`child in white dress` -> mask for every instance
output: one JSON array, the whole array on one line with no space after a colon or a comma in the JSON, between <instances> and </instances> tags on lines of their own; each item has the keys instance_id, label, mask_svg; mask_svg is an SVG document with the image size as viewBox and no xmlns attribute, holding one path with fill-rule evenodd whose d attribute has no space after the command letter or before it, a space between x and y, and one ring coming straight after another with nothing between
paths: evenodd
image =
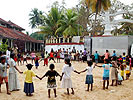
<instances>
[{"instance_id":1,"label":"child in white dress","mask_svg":"<svg viewBox=\"0 0 133 100\"><path fill-rule=\"evenodd\" d=\"M62 81L61 87L64 88L68 89L67 90L67 94L69 95L69 88L73 89L72 90L72 94L74 94L73 85L72 87L71 73L73 71L76 73L81 74L75 70L74 69L71 64L70 61L69 57L68 59L67 57L65 60L65 65L63 66L61 79Z\"/></svg>"}]
</instances>

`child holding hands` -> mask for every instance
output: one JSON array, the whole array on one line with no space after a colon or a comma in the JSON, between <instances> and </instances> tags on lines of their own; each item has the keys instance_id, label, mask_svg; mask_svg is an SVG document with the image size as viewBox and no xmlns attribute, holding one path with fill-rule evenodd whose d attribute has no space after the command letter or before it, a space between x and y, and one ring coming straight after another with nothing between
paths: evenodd
<instances>
[{"instance_id":1,"label":"child holding hands","mask_svg":"<svg viewBox=\"0 0 133 100\"><path fill-rule=\"evenodd\" d=\"M32 77L36 77L40 79L41 78L36 75L35 74L32 70L31 70L33 65L31 64L27 64L29 65L26 65L28 69L28 70L23 73L26 75L25 80L24 87L24 91L26 94L26 96L32 96L32 94L34 91L34 87L32 79Z\"/></svg>"},{"instance_id":2,"label":"child holding hands","mask_svg":"<svg viewBox=\"0 0 133 100\"><path fill-rule=\"evenodd\" d=\"M56 86L57 88L55 76L60 76L61 77L58 72L53 69L55 68L54 64L50 64L50 67L49 65L50 70L46 72L46 73L41 79L40 77L41 81L44 77L48 77L47 85L48 91L48 96L50 99L50 90L53 89L54 90L54 94L56 98L57 97L56 92Z\"/></svg>"},{"instance_id":3,"label":"child holding hands","mask_svg":"<svg viewBox=\"0 0 133 100\"><path fill-rule=\"evenodd\" d=\"M65 60L65 65L63 66L62 73L62 78L61 76L62 85L61 83L62 88L66 88L67 89L67 93L69 96L69 88L73 89L72 90L72 93L70 94L74 94L74 90L72 84L71 76L71 72L74 71L76 73L81 74L75 70L74 69L71 64L70 61L69 57L68 59L67 57Z\"/></svg>"},{"instance_id":4,"label":"child holding hands","mask_svg":"<svg viewBox=\"0 0 133 100\"><path fill-rule=\"evenodd\" d=\"M89 91L90 83L91 85L91 90L92 92L93 84L93 75L92 71L95 67L96 63L94 66L92 61L87 61L88 67L85 67L87 68L79 73L82 73L87 71L86 80L85 84L89 84L88 85L87 91Z\"/></svg>"}]
</instances>

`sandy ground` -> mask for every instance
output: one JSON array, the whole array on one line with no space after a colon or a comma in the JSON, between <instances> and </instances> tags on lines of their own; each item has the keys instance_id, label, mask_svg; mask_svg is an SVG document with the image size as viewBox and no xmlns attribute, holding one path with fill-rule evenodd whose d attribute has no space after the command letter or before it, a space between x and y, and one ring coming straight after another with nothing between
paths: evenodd
<instances>
[{"instance_id":1,"label":"sandy ground","mask_svg":"<svg viewBox=\"0 0 133 100\"><path fill-rule=\"evenodd\" d=\"M108 90L102 90L102 78L103 68L99 68L97 67L93 70L94 80L94 84L93 91L88 92L84 90L86 90L87 86L85 85L85 81L86 73L79 74L73 73L72 74L72 79L75 92L75 95L70 95L68 96L63 93L67 91L64 89L60 88L61 83L59 80L61 79L58 77L56 78L58 87L57 90L57 98L54 98L54 95L52 90L51 93L51 98L49 99L47 93L47 78L45 78L42 80L35 78L33 80L35 88L35 92L33 96L31 97L27 97L23 91L24 81L25 77L23 74L19 74L18 72L18 78L20 82L21 90L12 92L11 96L7 95L6 93L5 84L2 85L2 93L0 93L0 100L129 100L133 100L133 75L131 75L130 80L127 80L123 82L121 86L117 86L112 87L110 86ZM44 73L50 68L43 66L43 62L41 62L38 70L36 70L34 66L32 70L41 77L45 74ZM79 71L84 70L87 66L87 64L85 63L76 62L72 62L72 64L77 71ZM62 68L64 64L63 60L62 59L61 63L56 63L56 68L55 68L61 75ZM26 69L25 65L17 67L22 71L25 71ZM52 61L49 63L53 63Z\"/></svg>"}]
</instances>

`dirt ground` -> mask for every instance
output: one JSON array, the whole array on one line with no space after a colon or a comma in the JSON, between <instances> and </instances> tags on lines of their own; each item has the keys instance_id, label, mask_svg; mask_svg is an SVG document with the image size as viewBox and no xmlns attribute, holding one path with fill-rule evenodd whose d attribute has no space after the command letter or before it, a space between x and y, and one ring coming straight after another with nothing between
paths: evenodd
<instances>
[{"instance_id":1,"label":"dirt ground","mask_svg":"<svg viewBox=\"0 0 133 100\"><path fill-rule=\"evenodd\" d=\"M85 85L85 81L86 73L78 74L77 74L73 72L72 74L72 78L73 86L75 91L75 95L67 95L63 93L67 91L59 86L61 85L60 78L61 77L58 77L56 78L57 82L57 98L54 98L54 95L52 90L51 93L51 98L49 99L47 93L47 78L45 78L42 80L40 80L36 78L33 79L35 90L35 92L32 97L27 97L23 91L25 75L21 74L18 73L18 78L20 82L21 90L19 91L13 91L10 96L6 94L5 84L2 85L2 93L0 93L0 100L129 100L133 100L133 72L132 70L132 74L129 80L124 80L126 81L122 82L122 85L112 87L110 85L108 90L102 90L102 80L103 68L96 67L93 71L94 80L94 84L93 91L88 92L86 91L87 85ZM49 68L50 67L47 67L43 66L43 62L41 62L38 70L36 70L34 66L32 70L39 76L42 77ZM72 62L73 67L78 71L80 71L84 70L87 66L87 64L86 63L76 62ZM64 65L64 61L62 59L61 63L55 63L56 68L54 69L61 74L63 65ZM27 69L25 65L18 66L18 68L22 71L28 70ZM52 61L49 63L53 63ZM30 61L29 62L30 64ZM111 84L111 81L110 82Z\"/></svg>"}]
</instances>

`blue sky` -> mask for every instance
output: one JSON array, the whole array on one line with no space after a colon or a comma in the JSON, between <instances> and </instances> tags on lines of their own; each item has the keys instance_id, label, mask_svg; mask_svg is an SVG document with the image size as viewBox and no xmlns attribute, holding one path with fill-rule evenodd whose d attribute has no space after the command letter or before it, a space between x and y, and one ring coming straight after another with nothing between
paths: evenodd
<instances>
[{"instance_id":1,"label":"blue sky","mask_svg":"<svg viewBox=\"0 0 133 100\"><path fill-rule=\"evenodd\" d=\"M29 16L28 16L31 10L31 9L35 8L39 8L38 9L43 11L46 12L49 10L49 6L54 2L57 1L55 0L1 0L0 3L1 1L0 10L0 18L2 18L6 20L6 21L11 20L13 22L26 29L26 31L30 32L31 34L32 30L29 26ZM67 8L75 7L78 3L79 0L65 0L67 5ZM118 0L122 2L123 2L123 3L128 5L132 3L133 3L133 0ZM60 4L62 1L63 0L57 0Z\"/></svg>"}]
</instances>

